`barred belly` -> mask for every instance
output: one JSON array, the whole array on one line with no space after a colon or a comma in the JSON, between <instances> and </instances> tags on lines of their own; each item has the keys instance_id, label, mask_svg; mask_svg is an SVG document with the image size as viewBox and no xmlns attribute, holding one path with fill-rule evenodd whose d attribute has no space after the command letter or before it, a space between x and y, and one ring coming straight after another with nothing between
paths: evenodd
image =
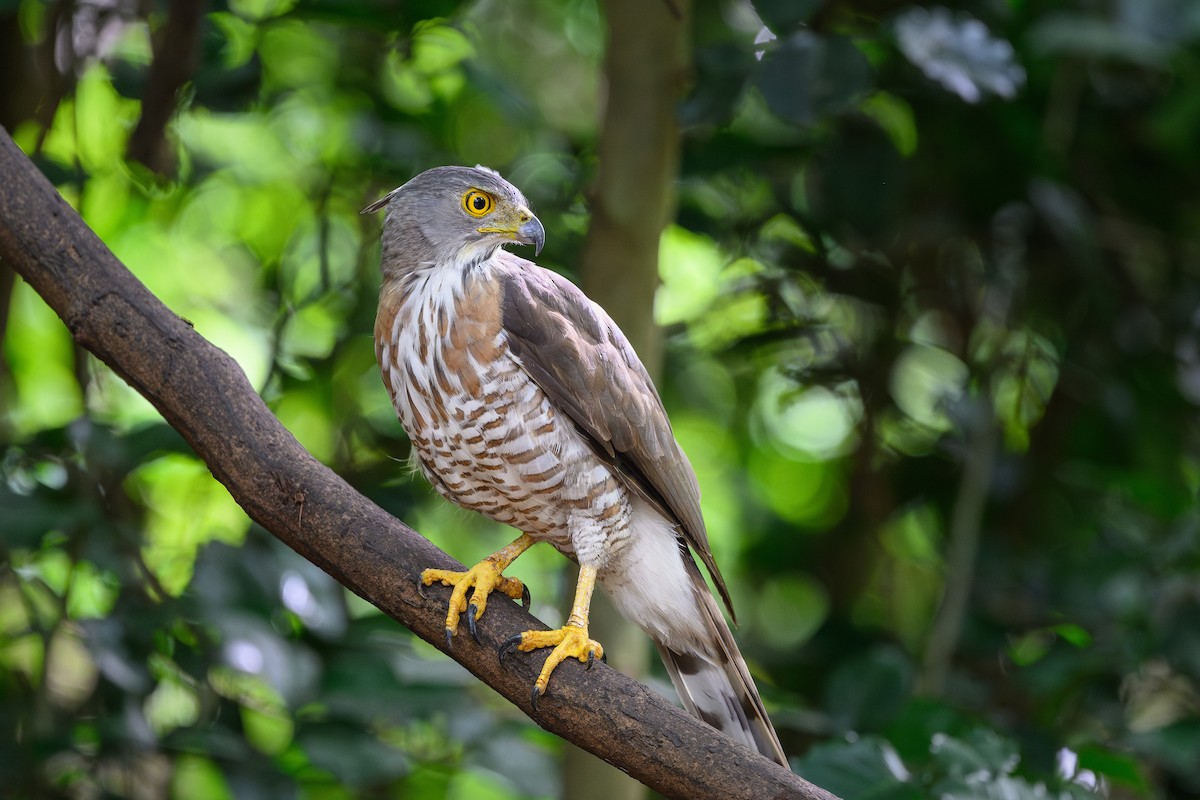
<instances>
[{"instance_id":1,"label":"barred belly","mask_svg":"<svg viewBox=\"0 0 1200 800\"><path fill-rule=\"evenodd\" d=\"M412 442L418 465L437 491L452 502L548 542L567 555L600 566L625 548L632 511L627 489L584 441L571 419L558 410L512 354L500 322L494 283L482 269L465 275L443 270L418 273L404 283L407 290L388 319L382 307L376 328L377 348L384 379L401 422Z\"/></svg>"}]
</instances>

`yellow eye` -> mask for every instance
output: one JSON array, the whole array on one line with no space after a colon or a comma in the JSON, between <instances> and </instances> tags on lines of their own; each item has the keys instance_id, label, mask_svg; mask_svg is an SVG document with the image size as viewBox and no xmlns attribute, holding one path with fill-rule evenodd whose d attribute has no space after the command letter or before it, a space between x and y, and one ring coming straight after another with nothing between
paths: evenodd
<instances>
[{"instance_id":1,"label":"yellow eye","mask_svg":"<svg viewBox=\"0 0 1200 800\"><path fill-rule=\"evenodd\" d=\"M493 210L495 206L495 201L492 196L478 189L470 189L463 197L462 204L465 211L470 215L474 217L481 217L487 214Z\"/></svg>"}]
</instances>

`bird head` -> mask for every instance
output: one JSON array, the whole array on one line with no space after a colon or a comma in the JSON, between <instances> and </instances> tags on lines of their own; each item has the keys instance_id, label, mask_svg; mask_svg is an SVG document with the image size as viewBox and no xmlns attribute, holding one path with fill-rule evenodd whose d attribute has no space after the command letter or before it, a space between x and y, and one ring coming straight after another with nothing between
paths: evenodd
<instances>
[{"instance_id":1,"label":"bird head","mask_svg":"<svg viewBox=\"0 0 1200 800\"><path fill-rule=\"evenodd\" d=\"M523 194L493 170L481 166L471 167L447 166L426 170L360 212L369 213L388 207L383 233L385 270L388 263L402 264L414 254L421 254L421 263L469 265L484 261L500 246L512 242L534 246L536 256L544 244L545 232L541 223L531 211Z\"/></svg>"}]
</instances>

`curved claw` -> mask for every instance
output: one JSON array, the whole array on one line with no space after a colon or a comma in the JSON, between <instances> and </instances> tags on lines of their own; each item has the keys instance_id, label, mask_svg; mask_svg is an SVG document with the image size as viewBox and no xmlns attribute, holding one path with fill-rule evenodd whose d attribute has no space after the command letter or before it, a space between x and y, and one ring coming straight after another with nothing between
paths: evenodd
<instances>
[{"instance_id":1,"label":"curved claw","mask_svg":"<svg viewBox=\"0 0 1200 800\"><path fill-rule=\"evenodd\" d=\"M425 585L421 574L418 574L416 578L417 590L418 595L423 599L428 599L428 596L424 592Z\"/></svg>"},{"instance_id":2,"label":"curved claw","mask_svg":"<svg viewBox=\"0 0 1200 800\"><path fill-rule=\"evenodd\" d=\"M478 644L480 641L479 632L478 634L476 617L478 613L478 607L474 602L468 606L467 617L468 630Z\"/></svg>"},{"instance_id":3,"label":"curved claw","mask_svg":"<svg viewBox=\"0 0 1200 800\"><path fill-rule=\"evenodd\" d=\"M542 693L536 684L535 685L532 690L531 699L531 704L532 710L537 711L537 706L538 700Z\"/></svg>"},{"instance_id":4,"label":"curved claw","mask_svg":"<svg viewBox=\"0 0 1200 800\"><path fill-rule=\"evenodd\" d=\"M502 661L514 647L515 647L521 643L523 634L517 634L502 643L498 651L498 658Z\"/></svg>"},{"instance_id":5,"label":"curved claw","mask_svg":"<svg viewBox=\"0 0 1200 800\"><path fill-rule=\"evenodd\" d=\"M523 585L521 602L523 609L528 610L531 604L531 595L528 586Z\"/></svg>"},{"instance_id":6,"label":"curved claw","mask_svg":"<svg viewBox=\"0 0 1200 800\"><path fill-rule=\"evenodd\" d=\"M607 653L605 653L601 655L601 661L605 664L607 664Z\"/></svg>"},{"instance_id":7,"label":"curved claw","mask_svg":"<svg viewBox=\"0 0 1200 800\"><path fill-rule=\"evenodd\" d=\"M589 651L586 669L589 671L593 668L595 660L595 651Z\"/></svg>"},{"instance_id":8,"label":"curved claw","mask_svg":"<svg viewBox=\"0 0 1200 800\"><path fill-rule=\"evenodd\" d=\"M451 628L447 627L445 630L445 636L447 649L451 649L453 637L454 632Z\"/></svg>"}]
</instances>

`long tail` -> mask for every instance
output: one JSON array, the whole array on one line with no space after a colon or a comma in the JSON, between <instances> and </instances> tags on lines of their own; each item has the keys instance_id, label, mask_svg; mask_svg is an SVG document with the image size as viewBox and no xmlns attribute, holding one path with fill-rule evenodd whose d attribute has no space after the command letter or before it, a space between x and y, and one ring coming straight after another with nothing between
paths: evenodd
<instances>
[{"instance_id":1,"label":"long tail","mask_svg":"<svg viewBox=\"0 0 1200 800\"><path fill-rule=\"evenodd\" d=\"M688 711L704 721L786 767L788 762L745 662L719 609L695 564L687 557L687 565L694 593L710 635L706 637L711 646L704 652L677 652L660 643L656 645L677 692Z\"/></svg>"},{"instance_id":2,"label":"long tail","mask_svg":"<svg viewBox=\"0 0 1200 800\"><path fill-rule=\"evenodd\" d=\"M690 713L784 766L789 765L748 670L722 614L675 525L643 501L634 503L633 535L627 539L618 559L600 573L600 579L620 612L646 632L655 643L680 697Z\"/></svg>"}]
</instances>

